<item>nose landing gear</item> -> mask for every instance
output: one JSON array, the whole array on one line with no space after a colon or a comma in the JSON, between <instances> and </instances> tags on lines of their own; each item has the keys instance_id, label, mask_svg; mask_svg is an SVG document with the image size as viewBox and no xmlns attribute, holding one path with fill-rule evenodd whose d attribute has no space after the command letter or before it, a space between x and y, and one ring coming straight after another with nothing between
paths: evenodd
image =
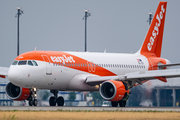
<instances>
[{"instance_id":1,"label":"nose landing gear","mask_svg":"<svg viewBox=\"0 0 180 120\"><path fill-rule=\"evenodd\" d=\"M51 96L49 100L49 105L52 106L56 106L56 102L58 106L63 106L64 104L64 98L62 96L58 97L57 98L58 94L57 96L58 92L58 90L51 90L49 91L55 95L53 96Z\"/></svg>"},{"instance_id":2,"label":"nose landing gear","mask_svg":"<svg viewBox=\"0 0 180 120\"><path fill-rule=\"evenodd\" d=\"M31 91L31 96L29 98L29 106L34 106L32 105L37 106L37 102L38 103L36 98L37 96L36 91L37 93L37 89L36 88L32 88Z\"/></svg>"}]
</instances>

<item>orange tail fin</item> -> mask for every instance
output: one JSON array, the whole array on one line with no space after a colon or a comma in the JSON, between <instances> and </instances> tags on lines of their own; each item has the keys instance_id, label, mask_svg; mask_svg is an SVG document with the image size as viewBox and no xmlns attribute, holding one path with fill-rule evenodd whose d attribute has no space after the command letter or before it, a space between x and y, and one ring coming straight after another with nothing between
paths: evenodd
<instances>
[{"instance_id":1,"label":"orange tail fin","mask_svg":"<svg viewBox=\"0 0 180 120\"><path fill-rule=\"evenodd\" d=\"M140 53L145 56L151 56L160 57L161 55L161 50L163 37L163 33L165 21L166 10L167 2L160 2L157 9L151 24L147 34L145 38L144 42L140 50Z\"/></svg>"}]
</instances>

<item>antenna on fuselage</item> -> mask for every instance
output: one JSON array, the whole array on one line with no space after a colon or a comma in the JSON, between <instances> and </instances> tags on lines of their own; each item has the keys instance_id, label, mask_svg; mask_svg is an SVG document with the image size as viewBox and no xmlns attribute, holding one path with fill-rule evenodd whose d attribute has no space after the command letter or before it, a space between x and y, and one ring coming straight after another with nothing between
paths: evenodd
<instances>
[{"instance_id":1,"label":"antenna on fuselage","mask_svg":"<svg viewBox=\"0 0 180 120\"><path fill-rule=\"evenodd\" d=\"M84 18L83 16L83 21L85 19L85 53L87 50L87 33L86 32L87 32L86 28L87 30L87 17L91 16L91 13L89 13L89 10L84 10L85 14Z\"/></svg>"},{"instance_id":2,"label":"antenna on fuselage","mask_svg":"<svg viewBox=\"0 0 180 120\"><path fill-rule=\"evenodd\" d=\"M22 11L20 7L17 7L18 12L15 17L17 17L17 56L19 56L19 19L20 15L22 15L24 13L23 10Z\"/></svg>"}]
</instances>

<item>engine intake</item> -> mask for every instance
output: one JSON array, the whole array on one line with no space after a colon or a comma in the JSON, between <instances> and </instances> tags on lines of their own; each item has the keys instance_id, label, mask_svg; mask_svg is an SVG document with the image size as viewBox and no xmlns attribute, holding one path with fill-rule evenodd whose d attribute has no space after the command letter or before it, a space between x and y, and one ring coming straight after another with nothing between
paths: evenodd
<instances>
[{"instance_id":1,"label":"engine intake","mask_svg":"<svg viewBox=\"0 0 180 120\"><path fill-rule=\"evenodd\" d=\"M6 90L6 94L8 97L9 98L13 100L15 100L19 101L28 99L29 95L30 97L31 91L27 88L25 88L19 87L15 85L10 82L6 85L5 92Z\"/></svg>"},{"instance_id":2,"label":"engine intake","mask_svg":"<svg viewBox=\"0 0 180 120\"><path fill-rule=\"evenodd\" d=\"M99 90L101 95L105 100L112 101L118 101L124 98L126 93L127 93L129 92L126 87L123 83L124 82L120 81L108 80L110 81L106 81L101 84L103 85L101 85Z\"/></svg>"}]
</instances>

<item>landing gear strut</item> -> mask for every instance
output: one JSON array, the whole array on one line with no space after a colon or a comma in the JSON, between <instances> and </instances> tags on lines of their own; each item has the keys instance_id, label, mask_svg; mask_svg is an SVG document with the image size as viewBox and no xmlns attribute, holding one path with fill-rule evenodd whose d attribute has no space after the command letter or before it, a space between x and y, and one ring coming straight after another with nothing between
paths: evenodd
<instances>
[{"instance_id":1,"label":"landing gear strut","mask_svg":"<svg viewBox=\"0 0 180 120\"><path fill-rule=\"evenodd\" d=\"M36 88L32 88L31 91L31 95L28 100L29 100L29 106L34 106L32 105L37 106L37 102L38 103L36 98L37 94L36 95L37 89Z\"/></svg>"},{"instance_id":2,"label":"landing gear strut","mask_svg":"<svg viewBox=\"0 0 180 120\"><path fill-rule=\"evenodd\" d=\"M52 106L56 106L56 102L58 106L63 106L64 104L64 98L60 96L61 97L57 97L58 91L56 90L51 90L49 91L55 95L53 96L51 96L49 100L49 105Z\"/></svg>"}]
</instances>

